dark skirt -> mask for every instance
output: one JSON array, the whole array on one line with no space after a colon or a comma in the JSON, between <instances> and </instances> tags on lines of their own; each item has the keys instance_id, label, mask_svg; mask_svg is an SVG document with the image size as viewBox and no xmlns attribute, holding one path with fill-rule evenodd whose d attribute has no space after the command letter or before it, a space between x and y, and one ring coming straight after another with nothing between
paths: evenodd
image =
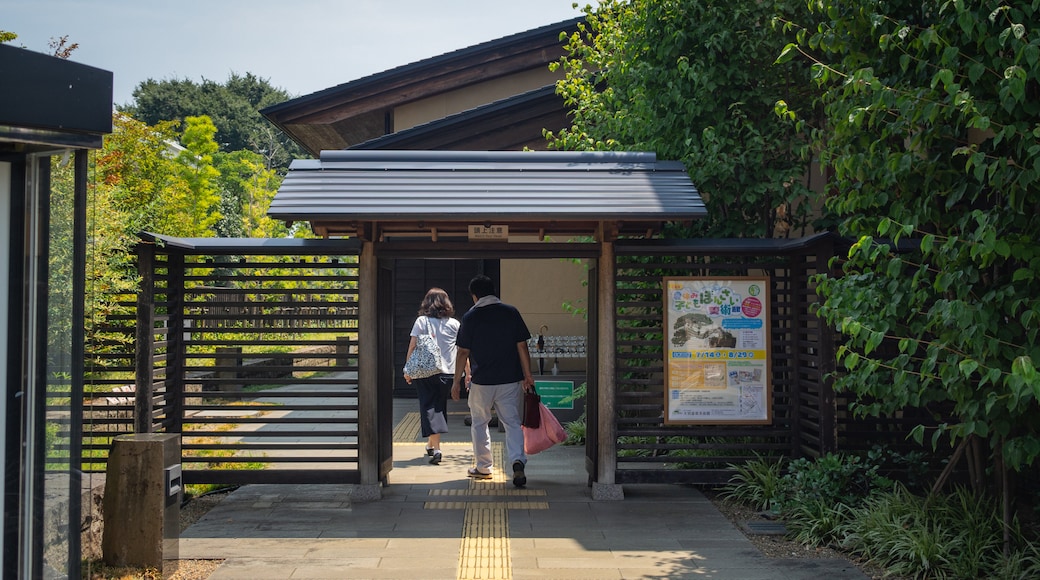
<instances>
[{"instance_id":1,"label":"dark skirt","mask_svg":"<svg viewBox=\"0 0 1040 580\"><path fill-rule=\"evenodd\" d=\"M454 376L447 374L440 374L429 377L415 380L416 388L418 397L422 437L429 437L432 433L448 433L447 412L447 405Z\"/></svg>"}]
</instances>

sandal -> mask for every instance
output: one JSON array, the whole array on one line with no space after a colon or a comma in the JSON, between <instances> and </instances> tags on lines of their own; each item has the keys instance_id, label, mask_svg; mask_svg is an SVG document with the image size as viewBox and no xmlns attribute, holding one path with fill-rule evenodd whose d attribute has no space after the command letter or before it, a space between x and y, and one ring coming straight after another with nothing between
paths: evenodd
<instances>
[{"instance_id":1,"label":"sandal","mask_svg":"<svg viewBox=\"0 0 1040 580\"><path fill-rule=\"evenodd\" d=\"M469 468L467 472L467 476L474 479L492 479L492 473L485 473L480 471L475 467L473 468Z\"/></svg>"}]
</instances>

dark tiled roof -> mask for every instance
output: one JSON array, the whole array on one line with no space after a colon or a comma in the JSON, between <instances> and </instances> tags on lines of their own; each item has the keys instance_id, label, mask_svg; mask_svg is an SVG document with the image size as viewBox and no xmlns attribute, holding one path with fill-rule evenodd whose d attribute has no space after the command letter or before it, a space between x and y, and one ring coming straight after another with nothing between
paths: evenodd
<instances>
[{"instance_id":1,"label":"dark tiled roof","mask_svg":"<svg viewBox=\"0 0 1040 580\"><path fill-rule=\"evenodd\" d=\"M295 160L267 212L274 218L292 222L309 221L321 233L355 235L367 223L413 233L438 226L445 232L466 233L466 224L509 224L511 232L538 232L555 229L586 233L604 222L619 223L622 229L644 230L662 222L697 219L706 216L705 205L680 162L658 161L653 153L637 152L481 151L324 151L318 160Z\"/></svg>"}]
</instances>

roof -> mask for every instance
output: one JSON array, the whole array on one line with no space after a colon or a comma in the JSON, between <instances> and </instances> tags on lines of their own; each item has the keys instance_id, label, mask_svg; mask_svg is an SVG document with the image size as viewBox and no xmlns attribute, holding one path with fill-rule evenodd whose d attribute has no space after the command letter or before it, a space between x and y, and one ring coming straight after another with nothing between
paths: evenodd
<instances>
[{"instance_id":1,"label":"roof","mask_svg":"<svg viewBox=\"0 0 1040 580\"><path fill-rule=\"evenodd\" d=\"M360 246L355 240L331 240L288 238L184 238L143 231L138 234L142 243L158 245L166 253L196 254L205 255L215 253L232 253L258 255L297 255L319 253L334 254L350 254L359 252Z\"/></svg>"},{"instance_id":2,"label":"roof","mask_svg":"<svg viewBox=\"0 0 1040 580\"><path fill-rule=\"evenodd\" d=\"M487 104L404 130L377 137L350 147L350 149L447 150L543 150L547 144L542 129L568 126L567 111L562 97L556 94L554 85L550 85Z\"/></svg>"},{"instance_id":3,"label":"roof","mask_svg":"<svg viewBox=\"0 0 1040 580\"><path fill-rule=\"evenodd\" d=\"M321 236L355 236L378 240L391 236L466 237L471 225L509 225L509 234L606 235L629 233L647 234L666 222L699 219L706 215L704 204L681 162L657 160L653 152L472 151L323 151L319 160L294 160L267 213L272 217L289 222L306 221Z\"/></svg>"},{"instance_id":4,"label":"roof","mask_svg":"<svg viewBox=\"0 0 1040 580\"><path fill-rule=\"evenodd\" d=\"M0 94L0 152L12 149L52 149L56 146L88 149L101 147L104 134L112 133L112 72L40 53L0 43L0 82L4 87Z\"/></svg>"},{"instance_id":5,"label":"roof","mask_svg":"<svg viewBox=\"0 0 1040 580\"><path fill-rule=\"evenodd\" d=\"M476 84L530 70L542 69L565 54L559 34L574 32L584 17L578 17L472 46L398 67L265 108L259 112L313 155L323 150L342 149L387 133L387 115L391 115L394 107Z\"/></svg>"}]
</instances>

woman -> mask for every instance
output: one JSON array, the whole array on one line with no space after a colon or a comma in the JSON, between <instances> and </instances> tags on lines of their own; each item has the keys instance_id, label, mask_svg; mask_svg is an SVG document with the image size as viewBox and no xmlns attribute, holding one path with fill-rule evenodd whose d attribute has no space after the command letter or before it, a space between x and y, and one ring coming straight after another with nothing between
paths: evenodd
<instances>
[{"instance_id":1,"label":"woman","mask_svg":"<svg viewBox=\"0 0 1040 580\"><path fill-rule=\"evenodd\" d=\"M420 305L417 318L412 326L406 360L410 358L417 344L417 337L426 334L434 337L440 350L440 360L437 367L440 373L426 378L414 378L405 373L403 378L410 384L415 381L418 397L422 436L427 438L426 449L430 464L437 465L442 461L441 442L441 433L448 432L447 417L447 403L452 385L455 368L456 352L456 338L460 323L453 316L455 312L452 304L446 292L439 288L431 288L426 294Z\"/></svg>"}]
</instances>

